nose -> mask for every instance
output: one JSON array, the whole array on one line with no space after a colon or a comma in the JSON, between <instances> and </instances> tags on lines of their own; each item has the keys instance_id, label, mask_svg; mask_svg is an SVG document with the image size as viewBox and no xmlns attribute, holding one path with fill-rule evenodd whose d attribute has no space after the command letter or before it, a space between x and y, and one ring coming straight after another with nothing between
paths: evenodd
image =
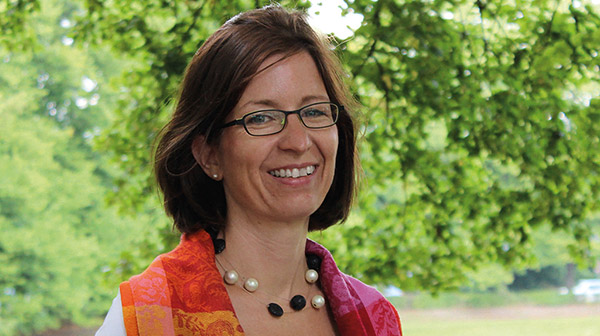
<instances>
[{"instance_id":1,"label":"nose","mask_svg":"<svg viewBox=\"0 0 600 336\"><path fill-rule=\"evenodd\" d=\"M293 115L288 115L285 127L280 133L281 137L279 143L280 150L289 150L299 152L304 152L309 149L312 144L312 140L310 136L310 130L304 126L298 114Z\"/></svg>"}]
</instances>

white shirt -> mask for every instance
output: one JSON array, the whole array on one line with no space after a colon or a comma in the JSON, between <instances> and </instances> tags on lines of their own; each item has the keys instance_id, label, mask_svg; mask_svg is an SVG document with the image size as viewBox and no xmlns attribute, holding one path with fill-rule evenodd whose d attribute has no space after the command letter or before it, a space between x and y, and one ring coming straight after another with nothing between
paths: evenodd
<instances>
[{"instance_id":1,"label":"white shirt","mask_svg":"<svg viewBox=\"0 0 600 336\"><path fill-rule=\"evenodd\" d=\"M119 292L113 301L102 326L98 330L94 336L127 336L124 324L124 320L121 300L120 291Z\"/></svg>"}]
</instances>

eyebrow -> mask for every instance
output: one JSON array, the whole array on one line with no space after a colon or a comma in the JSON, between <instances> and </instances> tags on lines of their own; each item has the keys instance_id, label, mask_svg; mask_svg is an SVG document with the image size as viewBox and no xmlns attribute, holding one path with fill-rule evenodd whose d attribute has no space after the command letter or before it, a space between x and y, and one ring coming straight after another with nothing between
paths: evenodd
<instances>
[{"instance_id":1,"label":"eyebrow","mask_svg":"<svg viewBox=\"0 0 600 336\"><path fill-rule=\"evenodd\" d=\"M249 105L260 105L267 106L271 108L276 109L277 104L278 103L270 99L261 99L259 100L251 100L240 106L240 109L242 109ZM322 95L310 95L302 98L301 102L301 106L303 106L307 104L311 101L319 101L319 102L323 101L327 101L330 99L326 96Z\"/></svg>"}]
</instances>

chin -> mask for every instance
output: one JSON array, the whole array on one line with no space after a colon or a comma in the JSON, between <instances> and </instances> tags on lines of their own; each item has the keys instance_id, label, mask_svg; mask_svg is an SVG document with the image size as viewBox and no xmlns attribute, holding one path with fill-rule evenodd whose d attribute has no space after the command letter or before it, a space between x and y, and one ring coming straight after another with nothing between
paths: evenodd
<instances>
[{"instance_id":1,"label":"chin","mask_svg":"<svg viewBox=\"0 0 600 336\"><path fill-rule=\"evenodd\" d=\"M278 217L287 222L292 222L306 220L319 208L317 207L312 207L308 208L300 209L296 207L292 208L288 207L281 207L278 212Z\"/></svg>"}]
</instances>

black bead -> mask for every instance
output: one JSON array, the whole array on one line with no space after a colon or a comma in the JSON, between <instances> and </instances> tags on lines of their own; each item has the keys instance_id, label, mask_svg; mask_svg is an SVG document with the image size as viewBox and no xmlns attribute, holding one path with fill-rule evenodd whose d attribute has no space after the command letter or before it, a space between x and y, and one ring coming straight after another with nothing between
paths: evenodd
<instances>
[{"instance_id":1,"label":"black bead","mask_svg":"<svg viewBox=\"0 0 600 336\"><path fill-rule=\"evenodd\" d=\"M214 241L217 237L220 231L220 230L212 226L210 226L205 229L205 231L212 237L210 238Z\"/></svg>"},{"instance_id":2,"label":"black bead","mask_svg":"<svg viewBox=\"0 0 600 336\"><path fill-rule=\"evenodd\" d=\"M295 295L290 301L290 305L294 310L299 311L303 309L305 307L306 303L306 299L301 295Z\"/></svg>"},{"instance_id":3,"label":"black bead","mask_svg":"<svg viewBox=\"0 0 600 336\"><path fill-rule=\"evenodd\" d=\"M268 306L268 310L271 315L275 317L280 317L282 316L284 312L282 308L282 307L275 303L270 303Z\"/></svg>"},{"instance_id":4,"label":"black bead","mask_svg":"<svg viewBox=\"0 0 600 336\"><path fill-rule=\"evenodd\" d=\"M220 254L225 249L226 245L226 244L224 239L216 239L215 238L214 243L215 254Z\"/></svg>"},{"instance_id":5,"label":"black bead","mask_svg":"<svg viewBox=\"0 0 600 336\"><path fill-rule=\"evenodd\" d=\"M311 269L315 270L318 272L320 269L321 263L321 261L320 257L314 254L306 254L306 259L308 268Z\"/></svg>"}]
</instances>

